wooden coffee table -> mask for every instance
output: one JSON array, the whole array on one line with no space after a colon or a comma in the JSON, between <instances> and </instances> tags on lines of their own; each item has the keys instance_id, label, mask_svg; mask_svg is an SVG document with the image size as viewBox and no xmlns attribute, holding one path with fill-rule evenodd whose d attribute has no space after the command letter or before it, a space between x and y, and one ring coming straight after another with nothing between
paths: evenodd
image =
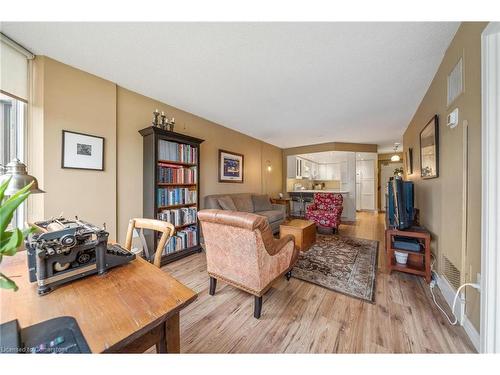
<instances>
[{"instance_id":1,"label":"wooden coffee table","mask_svg":"<svg viewBox=\"0 0 500 375\"><path fill-rule=\"evenodd\" d=\"M316 239L316 224L312 221L300 219L294 219L287 221L280 225L280 238L288 234L293 235L295 239L295 243L296 247L302 251L306 251L315 243Z\"/></svg>"}]
</instances>

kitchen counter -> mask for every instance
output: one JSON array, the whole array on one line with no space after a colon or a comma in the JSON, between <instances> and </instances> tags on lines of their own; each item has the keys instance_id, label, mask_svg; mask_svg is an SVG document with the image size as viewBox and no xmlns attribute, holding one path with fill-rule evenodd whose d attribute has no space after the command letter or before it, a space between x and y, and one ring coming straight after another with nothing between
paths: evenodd
<instances>
[{"instance_id":1,"label":"kitchen counter","mask_svg":"<svg viewBox=\"0 0 500 375\"><path fill-rule=\"evenodd\" d=\"M349 194L349 191L340 190L330 189L326 189L322 190L302 190L288 191L288 193L332 193L345 194Z\"/></svg>"}]
</instances>

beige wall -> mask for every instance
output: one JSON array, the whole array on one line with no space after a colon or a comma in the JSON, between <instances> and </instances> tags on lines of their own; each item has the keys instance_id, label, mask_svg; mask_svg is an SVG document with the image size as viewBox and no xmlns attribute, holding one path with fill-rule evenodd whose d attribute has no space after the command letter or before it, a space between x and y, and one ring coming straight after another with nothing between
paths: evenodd
<instances>
[{"instance_id":1,"label":"beige wall","mask_svg":"<svg viewBox=\"0 0 500 375\"><path fill-rule=\"evenodd\" d=\"M118 166L117 170L118 188L118 238L124 238L128 219L132 217L142 216L142 137L137 131L147 126L151 122L152 112L156 109L163 111L170 117L174 116L176 120L176 131L185 134L197 137L206 140L201 144L200 194L202 198L206 195L220 193L251 192L261 192L274 193L281 191L282 169L281 165L282 155L281 149L186 112L125 89L118 86L117 91L117 114ZM218 183L218 149L223 149L240 153L244 155L244 183ZM266 160L270 161L272 169L270 173L265 171Z\"/></svg>"},{"instance_id":2,"label":"beige wall","mask_svg":"<svg viewBox=\"0 0 500 375\"><path fill-rule=\"evenodd\" d=\"M476 281L476 275L480 270L481 184L481 62L481 44L480 35L487 23L462 23L449 47L437 72L427 92L403 136L404 152L413 147L413 174L406 177L415 182L416 205L420 210L421 223L431 231L434 237L432 248L438 260L438 266L442 272L441 254L445 254L464 274L462 281ZM438 114L440 122L439 129L439 178L423 181L420 176L419 133L434 114ZM461 57L463 58L464 76L464 91L449 107L446 102L447 86L447 76ZM475 327L479 330L479 294L473 288L466 289L467 315ZM454 129L448 128L445 123L447 114L457 107L459 108L459 125ZM464 130L464 121L468 122L468 145ZM467 176L469 181L467 190L465 183ZM468 146L468 169L466 161Z\"/></svg>"},{"instance_id":3,"label":"beige wall","mask_svg":"<svg viewBox=\"0 0 500 375\"><path fill-rule=\"evenodd\" d=\"M33 198L30 214L31 219L47 218L62 212L68 217L76 215L95 224L106 222L111 237L120 240L124 239L128 220L132 217L142 217L142 136L137 132L150 124L153 110L158 109L176 118L176 131L204 139L201 147L200 192L202 197L213 193L256 192L278 193L282 189L282 150L276 147L191 114L120 87L113 83L45 57L36 57L33 66L33 88L34 96L30 110L31 115L30 134L37 134L37 138L30 137L32 172L40 178L41 185L48 193ZM63 129L98 135L105 137L105 172L61 169L61 141ZM217 169L219 148L244 154L244 184L219 183ZM266 169L268 159L272 168L270 173Z\"/></svg>"},{"instance_id":4,"label":"beige wall","mask_svg":"<svg viewBox=\"0 0 500 375\"><path fill-rule=\"evenodd\" d=\"M391 157L396 154L394 153L385 153L381 154L378 154L378 161L391 161ZM403 153L401 152L395 153L400 156L401 161L403 161Z\"/></svg>"},{"instance_id":5,"label":"beige wall","mask_svg":"<svg viewBox=\"0 0 500 375\"><path fill-rule=\"evenodd\" d=\"M76 215L85 220L98 224L106 223L109 231L113 236L116 230L116 86L110 82L45 57L37 57L34 63L35 100L32 107L32 122L29 127L35 130L29 140L35 151L30 154L33 171L37 177L41 177L40 183L46 193L36 197L38 212L31 212L31 219L49 218L63 213L67 218L72 218ZM105 137L105 170L101 172L83 170L61 169L62 129L96 135Z\"/></svg>"},{"instance_id":6,"label":"beige wall","mask_svg":"<svg viewBox=\"0 0 500 375\"><path fill-rule=\"evenodd\" d=\"M310 145L288 148L284 149L283 152L284 156L293 155L312 153L318 152L331 151L340 151L363 152L377 152L377 145L375 144L346 143L340 142L330 142L320 144Z\"/></svg>"}]
</instances>

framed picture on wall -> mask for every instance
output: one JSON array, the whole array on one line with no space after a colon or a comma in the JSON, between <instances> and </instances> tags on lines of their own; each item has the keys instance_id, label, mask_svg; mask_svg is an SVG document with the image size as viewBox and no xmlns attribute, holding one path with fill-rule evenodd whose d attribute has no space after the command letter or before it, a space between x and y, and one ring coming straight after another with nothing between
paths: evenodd
<instances>
[{"instance_id":1,"label":"framed picture on wall","mask_svg":"<svg viewBox=\"0 0 500 375\"><path fill-rule=\"evenodd\" d=\"M243 183L244 179L243 170L244 172L244 155L224 150L219 149L219 182L239 183Z\"/></svg>"},{"instance_id":2,"label":"framed picture on wall","mask_svg":"<svg viewBox=\"0 0 500 375\"><path fill-rule=\"evenodd\" d=\"M420 133L420 151L421 173L421 177L424 179L436 178L439 174L439 138L438 117L436 114L426 125Z\"/></svg>"},{"instance_id":3,"label":"framed picture on wall","mask_svg":"<svg viewBox=\"0 0 500 375\"><path fill-rule=\"evenodd\" d=\"M104 139L103 137L63 130L62 133L62 156L61 167L71 169L83 169L104 171Z\"/></svg>"},{"instance_id":4,"label":"framed picture on wall","mask_svg":"<svg viewBox=\"0 0 500 375\"><path fill-rule=\"evenodd\" d=\"M411 148L410 147L406 153L406 168L407 174L412 174L413 172L413 149Z\"/></svg>"}]
</instances>

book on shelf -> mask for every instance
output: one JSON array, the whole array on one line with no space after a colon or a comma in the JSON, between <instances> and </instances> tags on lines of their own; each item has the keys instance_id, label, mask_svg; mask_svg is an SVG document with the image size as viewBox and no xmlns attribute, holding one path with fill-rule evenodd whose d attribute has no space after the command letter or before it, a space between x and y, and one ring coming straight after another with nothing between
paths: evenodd
<instances>
[{"instance_id":1,"label":"book on shelf","mask_svg":"<svg viewBox=\"0 0 500 375\"><path fill-rule=\"evenodd\" d=\"M185 163L192 164L196 164L198 156L198 149L190 145L162 140L159 140L158 149L158 159Z\"/></svg>"},{"instance_id":2,"label":"book on shelf","mask_svg":"<svg viewBox=\"0 0 500 375\"><path fill-rule=\"evenodd\" d=\"M176 234L170 238L169 242L165 246L163 251L163 255L167 255L181 250L195 246L198 244L197 233L197 229L194 225L193 227L188 227L182 230L176 232Z\"/></svg>"},{"instance_id":3,"label":"book on shelf","mask_svg":"<svg viewBox=\"0 0 500 375\"><path fill-rule=\"evenodd\" d=\"M170 166L167 164L162 164L158 166L158 183L166 183L189 184L197 184L197 167L188 167Z\"/></svg>"},{"instance_id":4,"label":"book on shelf","mask_svg":"<svg viewBox=\"0 0 500 375\"><path fill-rule=\"evenodd\" d=\"M186 208L163 210L159 212L157 216L159 220L166 221L174 225L175 226L179 226L191 224L196 224L197 218L197 208L190 208L186 207Z\"/></svg>"},{"instance_id":5,"label":"book on shelf","mask_svg":"<svg viewBox=\"0 0 500 375\"><path fill-rule=\"evenodd\" d=\"M182 205L185 204L196 204L197 190L191 190L188 188L157 188L157 200L158 206Z\"/></svg>"}]
</instances>

